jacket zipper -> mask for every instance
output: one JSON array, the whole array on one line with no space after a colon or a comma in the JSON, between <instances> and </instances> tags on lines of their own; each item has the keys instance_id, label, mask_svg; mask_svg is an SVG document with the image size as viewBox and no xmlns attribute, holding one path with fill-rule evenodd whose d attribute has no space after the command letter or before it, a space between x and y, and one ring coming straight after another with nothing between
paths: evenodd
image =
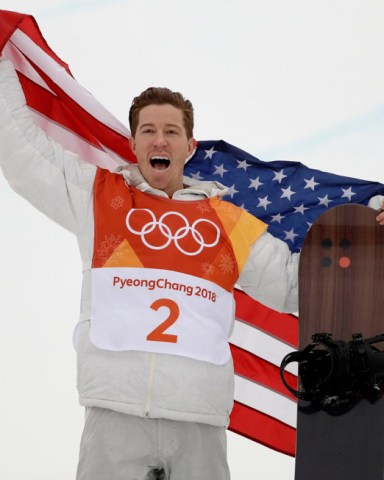
<instances>
[{"instance_id":1,"label":"jacket zipper","mask_svg":"<svg viewBox=\"0 0 384 480\"><path fill-rule=\"evenodd\" d=\"M145 409L145 417L149 419L151 407L152 401L152 392L154 380L154 376L156 363L156 354L152 353L151 357L149 374L148 381L147 395Z\"/></svg>"}]
</instances>

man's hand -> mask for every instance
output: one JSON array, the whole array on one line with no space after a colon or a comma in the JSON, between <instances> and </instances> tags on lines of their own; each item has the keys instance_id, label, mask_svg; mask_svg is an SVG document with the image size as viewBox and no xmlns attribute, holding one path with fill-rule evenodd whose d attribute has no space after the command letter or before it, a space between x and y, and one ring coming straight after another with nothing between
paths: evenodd
<instances>
[{"instance_id":1,"label":"man's hand","mask_svg":"<svg viewBox=\"0 0 384 480\"><path fill-rule=\"evenodd\" d=\"M380 213L378 214L376 218L377 222L381 225L384 225L384 200L381 205Z\"/></svg>"},{"instance_id":2,"label":"man's hand","mask_svg":"<svg viewBox=\"0 0 384 480\"><path fill-rule=\"evenodd\" d=\"M384 225L384 196L382 195L376 195L369 199L368 206L373 209L377 210L378 214L376 217L376 221L381 225Z\"/></svg>"}]
</instances>

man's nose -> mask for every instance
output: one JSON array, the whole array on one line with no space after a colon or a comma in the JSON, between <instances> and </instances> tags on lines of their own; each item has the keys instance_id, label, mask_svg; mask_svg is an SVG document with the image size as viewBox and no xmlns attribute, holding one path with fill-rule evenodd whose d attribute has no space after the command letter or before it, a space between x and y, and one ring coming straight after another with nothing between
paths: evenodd
<instances>
[{"instance_id":1,"label":"man's nose","mask_svg":"<svg viewBox=\"0 0 384 480\"><path fill-rule=\"evenodd\" d=\"M153 144L160 147L166 145L167 142L165 136L162 132L158 132L155 137L154 140Z\"/></svg>"}]
</instances>

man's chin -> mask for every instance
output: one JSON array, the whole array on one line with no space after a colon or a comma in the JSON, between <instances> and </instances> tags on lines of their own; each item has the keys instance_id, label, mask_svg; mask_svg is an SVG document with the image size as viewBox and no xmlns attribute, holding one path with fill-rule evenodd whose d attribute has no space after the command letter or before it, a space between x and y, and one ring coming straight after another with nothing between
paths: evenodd
<instances>
[{"instance_id":1,"label":"man's chin","mask_svg":"<svg viewBox=\"0 0 384 480\"><path fill-rule=\"evenodd\" d=\"M147 180L147 181L151 187L159 190L166 191L169 185L169 179L166 178L165 175L151 175Z\"/></svg>"}]
</instances>

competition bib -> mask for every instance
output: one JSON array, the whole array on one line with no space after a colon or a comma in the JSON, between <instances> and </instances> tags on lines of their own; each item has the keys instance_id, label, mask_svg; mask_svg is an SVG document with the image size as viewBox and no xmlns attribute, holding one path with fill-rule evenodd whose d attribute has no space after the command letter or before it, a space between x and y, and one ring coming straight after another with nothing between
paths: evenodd
<instances>
[{"instance_id":1,"label":"competition bib","mask_svg":"<svg viewBox=\"0 0 384 480\"><path fill-rule=\"evenodd\" d=\"M92 307L91 340L96 347L112 351L132 350L180 355L220 365L226 363L230 358L228 339L233 317L233 297L231 293L214 283L198 277L173 271L145 268L134 268L115 267L111 268L92 268Z\"/></svg>"},{"instance_id":2,"label":"competition bib","mask_svg":"<svg viewBox=\"0 0 384 480\"><path fill-rule=\"evenodd\" d=\"M92 265L92 296L91 339L95 346L110 351L143 351L185 356L219 365L226 363L230 358L228 339L232 324L234 309L232 291L247 258L252 244L265 229L265 225L243 210L216 197L192 201L174 200L143 192L126 184L123 176L99 169L96 176L94 190L95 235Z\"/></svg>"}]
</instances>

